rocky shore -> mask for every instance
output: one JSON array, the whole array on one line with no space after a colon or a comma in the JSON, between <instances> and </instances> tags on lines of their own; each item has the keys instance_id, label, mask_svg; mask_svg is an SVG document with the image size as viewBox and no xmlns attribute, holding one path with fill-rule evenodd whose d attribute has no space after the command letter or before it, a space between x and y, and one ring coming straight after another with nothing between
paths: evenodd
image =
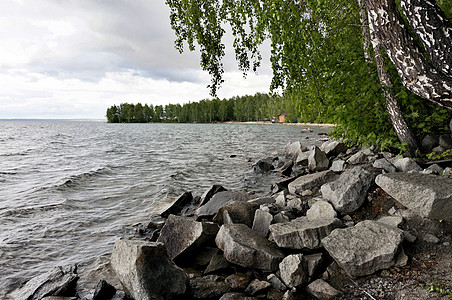
<instances>
[{"instance_id":1,"label":"rocky shore","mask_svg":"<svg viewBox=\"0 0 452 300\"><path fill-rule=\"evenodd\" d=\"M45 299L49 300L88 299L223 299L447 299L452 298L452 174L450 163L421 165L411 158L395 156L387 152L377 152L370 148L348 148L343 142L328 140L320 147L305 148L300 142L288 143L283 152L256 162L254 172L277 172L281 174L281 181L273 185L267 197L256 198L243 191L232 191L216 184L200 196L194 196L189 192L184 193L159 215L152 216L149 223L136 225L134 234L122 238L115 243L110 260L112 273L99 281L95 289L88 291L80 283L76 266L58 267L48 273L32 279L10 295L11 299Z\"/></svg>"}]
</instances>

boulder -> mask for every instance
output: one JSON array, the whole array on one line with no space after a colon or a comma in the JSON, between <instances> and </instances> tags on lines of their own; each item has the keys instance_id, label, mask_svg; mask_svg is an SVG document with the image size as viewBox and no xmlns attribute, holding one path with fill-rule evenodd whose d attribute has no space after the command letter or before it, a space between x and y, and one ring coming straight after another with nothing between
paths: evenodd
<instances>
[{"instance_id":1,"label":"boulder","mask_svg":"<svg viewBox=\"0 0 452 300\"><path fill-rule=\"evenodd\" d=\"M201 206L196 210L195 215L196 219L213 217L216 213L217 214L220 208L234 201L245 201L250 199L249 195L243 192L235 191L224 191L216 193L206 204Z\"/></svg>"},{"instance_id":2,"label":"boulder","mask_svg":"<svg viewBox=\"0 0 452 300\"><path fill-rule=\"evenodd\" d=\"M18 289L12 292L9 296L13 299L39 300L48 296L75 296L76 292L76 285L79 278L77 274L77 265L70 265L63 267L59 266L52 269L48 272L35 277L31 279Z\"/></svg>"},{"instance_id":3,"label":"boulder","mask_svg":"<svg viewBox=\"0 0 452 300\"><path fill-rule=\"evenodd\" d=\"M421 172L422 170L422 168L412 159L407 157L405 158L395 157L391 162L397 169L398 170L402 172L408 172L412 171Z\"/></svg>"},{"instance_id":4,"label":"boulder","mask_svg":"<svg viewBox=\"0 0 452 300\"><path fill-rule=\"evenodd\" d=\"M371 173L360 167L355 167L355 168L346 170L336 181L325 184L321 186L321 192L324 199L329 201L334 207L336 211L343 213L349 213L358 209L363 203L366 197L368 190L373 183L375 176Z\"/></svg>"},{"instance_id":5,"label":"boulder","mask_svg":"<svg viewBox=\"0 0 452 300\"><path fill-rule=\"evenodd\" d=\"M253 169L255 173L267 173L275 169L275 168L273 164L273 158L270 157L268 158L261 159L254 164Z\"/></svg>"},{"instance_id":6,"label":"boulder","mask_svg":"<svg viewBox=\"0 0 452 300\"><path fill-rule=\"evenodd\" d=\"M382 158L377 160L373 163L373 167L376 168L382 169L389 173L397 172L395 166L391 163L385 158Z\"/></svg>"},{"instance_id":7,"label":"boulder","mask_svg":"<svg viewBox=\"0 0 452 300\"><path fill-rule=\"evenodd\" d=\"M452 178L448 176L439 176L415 173L392 173L390 174L382 174L376 177L376 183L387 193L403 205L418 215L432 219L442 219L448 221L452 221Z\"/></svg>"},{"instance_id":8,"label":"boulder","mask_svg":"<svg viewBox=\"0 0 452 300\"><path fill-rule=\"evenodd\" d=\"M245 293L252 296L262 292L268 289L271 285L269 282L265 281L261 281L257 279L255 279L249 284L245 291Z\"/></svg>"},{"instance_id":9,"label":"boulder","mask_svg":"<svg viewBox=\"0 0 452 300\"><path fill-rule=\"evenodd\" d=\"M339 173L344 171L345 167L345 161L343 160L334 160L330 168L331 171Z\"/></svg>"},{"instance_id":10,"label":"boulder","mask_svg":"<svg viewBox=\"0 0 452 300\"><path fill-rule=\"evenodd\" d=\"M321 253L314 253L316 254L305 255L304 258L306 260L307 264L307 272L309 277L313 277L318 271L324 260L323 258L323 254Z\"/></svg>"},{"instance_id":11,"label":"boulder","mask_svg":"<svg viewBox=\"0 0 452 300\"><path fill-rule=\"evenodd\" d=\"M246 267L272 271L277 269L279 263L284 256L282 252L265 238L260 235L255 231L243 224L233 224L229 225L222 225L215 240L217 245L224 253L225 258L230 262L241 266Z\"/></svg>"},{"instance_id":12,"label":"boulder","mask_svg":"<svg viewBox=\"0 0 452 300\"><path fill-rule=\"evenodd\" d=\"M254 224L253 223L255 212L260 205L255 204L245 201L234 201L220 208L218 212L213 219L213 221L221 225L224 224L235 224L239 223L244 224L250 227ZM228 218L224 218L226 211Z\"/></svg>"},{"instance_id":13,"label":"boulder","mask_svg":"<svg viewBox=\"0 0 452 300\"><path fill-rule=\"evenodd\" d=\"M422 140L421 143L421 147L424 151L428 153L432 151L432 149L439 145L439 141L438 137L434 137L430 135L426 135Z\"/></svg>"},{"instance_id":14,"label":"boulder","mask_svg":"<svg viewBox=\"0 0 452 300\"><path fill-rule=\"evenodd\" d=\"M341 295L342 293L330 285L322 279L318 279L311 283L307 286L306 291L315 297L316 299L321 300L330 300L335 298Z\"/></svg>"},{"instance_id":15,"label":"boulder","mask_svg":"<svg viewBox=\"0 0 452 300\"><path fill-rule=\"evenodd\" d=\"M297 142L291 142L286 145L284 149L284 153L286 157L291 158L295 158L298 154L306 149L299 141L295 141Z\"/></svg>"},{"instance_id":16,"label":"boulder","mask_svg":"<svg viewBox=\"0 0 452 300\"><path fill-rule=\"evenodd\" d=\"M217 299L222 295L230 291L231 289L230 285L223 280L220 276L214 275L208 275L200 277L195 277L190 280L190 285L191 295L196 299L212 299L210 298Z\"/></svg>"},{"instance_id":17,"label":"boulder","mask_svg":"<svg viewBox=\"0 0 452 300\"><path fill-rule=\"evenodd\" d=\"M310 170L315 172L320 171L327 170L329 166L329 160L325 153L316 146L313 146L313 147L308 158L308 166Z\"/></svg>"},{"instance_id":18,"label":"boulder","mask_svg":"<svg viewBox=\"0 0 452 300\"><path fill-rule=\"evenodd\" d=\"M330 235L322 239L323 246L338 264L343 269L352 277L356 277L373 274L376 271L389 268L395 264L404 236L402 230L373 221L367 220L359 223L352 227L334 230Z\"/></svg>"},{"instance_id":19,"label":"boulder","mask_svg":"<svg viewBox=\"0 0 452 300\"><path fill-rule=\"evenodd\" d=\"M330 203L326 201L320 200L321 201L316 201L308 210L306 213L306 217L311 220L318 219L333 219L337 217L337 214L333 207Z\"/></svg>"},{"instance_id":20,"label":"boulder","mask_svg":"<svg viewBox=\"0 0 452 300\"><path fill-rule=\"evenodd\" d=\"M421 173L426 174L442 175L444 173L444 169L437 164L434 164L430 166Z\"/></svg>"},{"instance_id":21,"label":"boulder","mask_svg":"<svg viewBox=\"0 0 452 300\"><path fill-rule=\"evenodd\" d=\"M142 240L127 240L121 239L115 243L111 257L111 265L124 288L127 295L135 299L145 300L168 299L183 294L187 291L188 278L187 274L180 268L175 265L169 258L163 243L149 242Z\"/></svg>"},{"instance_id":22,"label":"boulder","mask_svg":"<svg viewBox=\"0 0 452 300\"><path fill-rule=\"evenodd\" d=\"M116 293L116 288L104 280L100 280L95 289L95 291L92 300L100 300L111 299Z\"/></svg>"},{"instance_id":23,"label":"boulder","mask_svg":"<svg viewBox=\"0 0 452 300\"><path fill-rule=\"evenodd\" d=\"M181 217L173 215L170 215L161 231L160 235L157 241L163 243L165 246L168 254L171 259L174 259L178 256L195 248L200 246L206 242L214 239L218 231L218 225L210 222L197 222L190 218Z\"/></svg>"},{"instance_id":24,"label":"boulder","mask_svg":"<svg viewBox=\"0 0 452 300\"><path fill-rule=\"evenodd\" d=\"M235 273L230 275L225 279L225 282L229 284L232 290L240 290L244 291L248 286L251 280L251 275L249 274L239 273Z\"/></svg>"},{"instance_id":25,"label":"boulder","mask_svg":"<svg viewBox=\"0 0 452 300\"><path fill-rule=\"evenodd\" d=\"M331 171L328 170L320 172L314 173L302 176L291 182L288 186L289 192L292 194L300 194L304 191L321 185L331 180L335 177L335 173Z\"/></svg>"},{"instance_id":26,"label":"boulder","mask_svg":"<svg viewBox=\"0 0 452 300\"><path fill-rule=\"evenodd\" d=\"M183 209L192 204L193 198L192 193L190 192L186 192L181 195L166 209L161 214L162 217L166 218L171 214L176 215L180 215Z\"/></svg>"},{"instance_id":27,"label":"boulder","mask_svg":"<svg viewBox=\"0 0 452 300\"><path fill-rule=\"evenodd\" d=\"M224 191L228 191L223 186L215 184L214 186L213 184L210 188L205 191L201 197L199 206L201 206L207 203L216 193Z\"/></svg>"},{"instance_id":28,"label":"boulder","mask_svg":"<svg viewBox=\"0 0 452 300\"><path fill-rule=\"evenodd\" d=\"M327 141L322 144L320 148L321 150L325 152L325 153L328 157L335 156L347 150L347 146L342 142L334 140L332 141Z\"/></svg>"},{"instance_id":29,"label":"boulder","mask_svg":"<svg viewBox=\"0 0 452 300\"><path fill-rule=\"evenodd\" d=\"M287 290L287 286L274 274L271 274L267 276L267 280L272 286L274 288L280 291L284 291Z\"/></svg>"},{"instance_id":30,"label":"boulder","mask_svg":"<svg viewBox=\"0 0 452 300\"><path fill-rule=\"evenodd\" d=\"M367 155L362 152L364 151L358 151L358 152L351 156L346 162L352 165L360 164L366 161L367 159Z\"/></svg>"},{"instance_id":31,"label":"boulder","mask_svg":"<svg viewBox=\"0 0 452 300\"><path fill-rule=\"evenodd\" d=\"M230 264L221 253L217 253L212 256L210 261L204 272L204 274L206 274L211 273L216 271L225 269L231 266Z\"/></svg>"},{"instance_id":32,"label":"boulder","mask_svg":"<svg viewBox=\"0 0 452 300\"><path fill-rule=\"evenodd\" d=\"M270 239L274 241L280 248L299 249L317 249L321 247L321 239L329 235L334 229L342 226L341 221L335 218L329 219L318 219L312 220L306 217L300 217L298 218L286 223L279 223L270 225Z\"/></svg>"},{"instance_id":33,"label":"boulder","mask_svg":"<svg viewBox=\"0 0 452 300\"><path fill-rule=\"evenodd\" d=\"M452 139L451 135L446 134L439 136L439 145L446 149L452 149Z\"/></svg>"},{"instance_id":34,"label":"boulder","mask_svg":"<svg viewBox=\"0 0 452 300\"><path fill-rule=\"evenodd\" d=\"M256 210L252 227L253 231L254 230L262 236L267 237L269 231L269 227L273 219L273 216L267 211L261 210L263 209L260 209Z\"/></svg>"},{"instance_id":35,"label":"boulder","mask_svg":"<svg viewBox=\"0 0 452 300\"><path fill-rule=\"evenodd\" d=\"M279 265L279 268L281 279L287 287L292 288L299 286L308 280L307 267L306 261L304 259L302 254L293 254L295 255L290 255L284 258Z\"/></svg>"},{"instance_id":36,"label":"boulder","mask_svg":"<svg viewBox=\"0 0 452 300\"><path fill-rule=\"evenodd\" d=\"M300 152L297 157L295 161L295 165L307 167L305 166L308 166L308 159L311 153L310 151L306 151L304 152Z\"/></svg>"}]
</instances>

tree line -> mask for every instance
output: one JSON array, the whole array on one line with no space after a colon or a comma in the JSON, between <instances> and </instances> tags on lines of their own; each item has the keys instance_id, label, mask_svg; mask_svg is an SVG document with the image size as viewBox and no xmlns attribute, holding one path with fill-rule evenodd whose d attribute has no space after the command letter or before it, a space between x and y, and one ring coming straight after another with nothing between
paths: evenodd
<instances>
[{"instance_id":1,"label":"tree line","mask_svg":"<svg viewBox=\"0 0 452 300\"><path fill-rule=\"evenodd\" d=\"M299 115L299 110L295 107L296 102L293 97L283 97L276 95L271 95L260 93L254 95L238 96L227 99L204 99L200 101L183 104L152 105L137 103L138 104L123 103L118 106L114 105L107 109L106 114L108 123L158 123L162 122L183 123L206 123L232 121L239 121L243 122L252 121L269 121L281 114L286 115L286 122L305 122L316 121L317 117L314 113L303 116Z\"/></svg>"}]
</instances>

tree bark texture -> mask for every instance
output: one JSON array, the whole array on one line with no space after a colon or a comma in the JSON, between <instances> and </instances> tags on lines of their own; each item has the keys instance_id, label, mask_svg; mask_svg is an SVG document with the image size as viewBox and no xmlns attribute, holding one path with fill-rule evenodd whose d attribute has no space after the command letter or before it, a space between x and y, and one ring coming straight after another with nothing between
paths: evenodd
<instances>
[{"instance_id":1,"label":"tree bark texture","mask_svg":"<svg viewBox=\"0 0 452 300\"><path fill-rule=\"evenodd\" d=\"M364 5L363 0L358 0L358 2L360 10L360 21L362 30L363 40L364 57L367 62L371 61L370 46L371 48L370 36L368 20L367 11Z\"/></svg>"},{"instance_id":2,"label":"tree bark texture","mask_svg":"<svg viewBox=\"0 0 452 300\"><path fill-rule=\"evenodd\" d=\"M429 0L401 0L401 7L411 27L414 31L423 45L430 58L435 69L452 78L452 25L438 6L435 1Z\"/></svg>"},{"instance_id":3,"label":"tree bark texture","mask_svg":"<svg viewBox=\"0 0 452 300\"><path fill-rule=\"evenodd\" d=\"M404 85L412 92L421 97L442 106L452 109L452 78L439 71L424 57L414 39L409 33L398 11L394 0L364 0L368 13L370 33L375 35L376 39L386 51L389 57L396 67ZM373 45L375 50L377 45ZM447 47L452 46L449 43ZM407 0L406 5L409 5Z\"/></svg>"}]
</instances>

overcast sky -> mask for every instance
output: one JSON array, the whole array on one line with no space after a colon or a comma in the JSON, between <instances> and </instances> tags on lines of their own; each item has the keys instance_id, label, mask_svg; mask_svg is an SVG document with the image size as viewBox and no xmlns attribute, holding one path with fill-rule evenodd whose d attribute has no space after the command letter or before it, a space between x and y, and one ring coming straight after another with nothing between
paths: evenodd
<instances>
[{"instance_id":1,"label":"overcast sky","mask_svg":"<svg viewBox=\"0 0 452 300\"><path fill-rule=\"evenodd\" d=\"M180 54L174 47L175 36L169 24L169 10L162 0L0 0L0 118L86 118L103 119L107 107L124 102L160 105L171 103L183 103L209 98L209 91L206 87L210 82L210 76L199 67L199 52ZM233 54L229 46L225 64L225 82L219 93L219 98L228 98L236 95L253 94L257 92L267 92L271 79L271 72L265 52L263 67L258 71L258 75L249 74L245 81L237 69Z\"/></svg>"}]
</instances>

